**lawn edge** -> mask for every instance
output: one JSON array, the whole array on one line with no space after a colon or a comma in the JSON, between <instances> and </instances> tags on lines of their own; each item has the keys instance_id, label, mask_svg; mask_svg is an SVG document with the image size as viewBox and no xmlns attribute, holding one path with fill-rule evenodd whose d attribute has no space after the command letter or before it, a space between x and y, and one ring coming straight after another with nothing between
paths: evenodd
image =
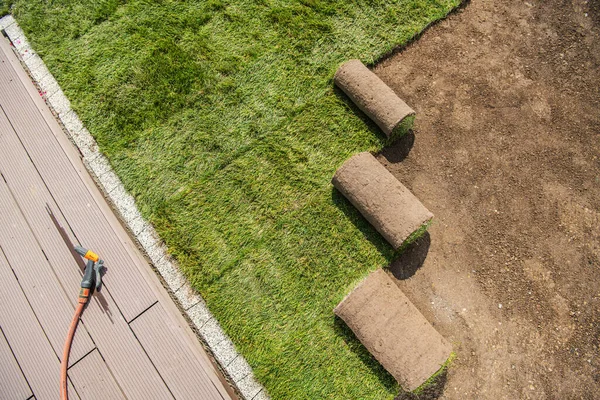
<instances>
[{"instance_id":1,"label":"lawn edge","mask_svg":"<svg viewBox=\"0 0 600 400\"><path fill-rule=\"evenodd\" d=\"M243 356L236 350L235 346L208 308L204 300L182 273L175 259L168 255L167 248L152 225L141 216L133 197L126 190L105 156L101 153L95 140L72 109L70 103L57 82L37 53L33 50L19 25L11 14L0 16L0 30L11 42L16 53L47 104L71 141L81 154L82 160L88 171L112 206L115 212L145 254L171 296L185 315L204 346L209 350L218 365L229 381L246 400L266 400L270 398L265 389L255 378L252 369Z\"/></svg>"}]
</instances>

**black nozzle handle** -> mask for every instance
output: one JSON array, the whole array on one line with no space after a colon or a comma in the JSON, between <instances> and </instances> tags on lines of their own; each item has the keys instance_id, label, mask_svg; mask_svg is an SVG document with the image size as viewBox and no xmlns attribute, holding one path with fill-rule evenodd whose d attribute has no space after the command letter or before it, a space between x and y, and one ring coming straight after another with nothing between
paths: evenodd
<instances>
[{"instance_id":1,"label":"black nozzle handle","mask_svg":"<svg viewBox=\"0 0 600 400\"><path fill-rule=\"evenodd\" d=\"M88 259L85 269L84 275L81 282L81 288L90 289L95 286L94 285L95 278L94 273L95 273L94 268L94 262Z\"/></svg>"},{"instance_id":2,"label":"black nozzle handle","mask_svg":"<svg viewBox=\"0 0 600 400\"><path fill-rule=\"evenodd\" d=\"M100 291L102 284L102 269L104 268L104 264L103 260L100 259L96 264L94 268L95 272L95 287L96 291Z\"/></svg>"}]
</instances>

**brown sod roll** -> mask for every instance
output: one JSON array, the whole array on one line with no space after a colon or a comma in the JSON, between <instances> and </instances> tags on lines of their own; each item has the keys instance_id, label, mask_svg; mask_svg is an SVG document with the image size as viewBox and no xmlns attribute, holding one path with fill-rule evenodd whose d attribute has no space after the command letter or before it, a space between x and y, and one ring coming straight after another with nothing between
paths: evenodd
<instances>
[{"instance_id":1,"label":"brown sod roll","mask_svg":"<svg viewBox=\"0 0 600 400\"><path fill-rule=\"evenodd\" d=\"M406 103L397 96L393 90L389 87L360 61L355 59L346 62L340 66L334 76L334 82L351 100L383 130L387 137L392 139L402 135L411 128L415 113Z\"/></svg>"},{"instance_id":2,"label":"brown sod roll","mask_svg":"<svg viewBox=\"0 0 600 400\"><path fill-rule=\"evenodd\" d=\"M425 230L428 222L433 218L433 214L424 207L419 200L380 163L368 151L356 155L347 160L336 172L332 180L333 185L342 193L395 249L399 249L407 239L414 239Z\"/></svg>"},{"instance_id":3,"label":"brown sod roll","mask_svg":"<svg viewBox=\"0 0 600 400\"><path fill-rule=\"evenodd\" d=\"M398 382L406 390L412 391L421 385L443 366L452 352L451 345L441 336L402 292L384 270L379 269L370 275L341 302L337 306L334 311L349 327L360 341L381 364Z\"/></svg>"}]
</instances>

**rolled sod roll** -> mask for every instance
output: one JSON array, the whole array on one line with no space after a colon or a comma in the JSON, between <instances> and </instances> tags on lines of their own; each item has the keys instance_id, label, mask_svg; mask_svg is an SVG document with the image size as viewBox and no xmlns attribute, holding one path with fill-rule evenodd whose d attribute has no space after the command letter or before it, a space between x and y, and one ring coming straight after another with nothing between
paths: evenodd
<instances>
[{"instance_id":1,"label":"rolled sod roll","mask_svg":"<svg viewBox=\"0 0 600 400\"><path fill-rule=\"evenodd\" d=\"M411 128L415 113L406 103L397 96L393 90L389 87L360 61L355 59L346 62L340 66L334 76L334 82L356 105L378 125L389 138L400 136Z\"/></svg>"},{"instance_id":2,"label":"rolled sod roll","mask_svg":"<svg viewBox=\"0 0 600 400\"><path fill-rule=\"evenodd\" d=\"M342 319L366 348L397 381L406 390L412 391L421 385L436 372L448 359L452 350L451 346L433 327L397 286L384 270L379 269L372 273L334 309L334 313Z\"/></svg>"},{"instance_id":3,"label":"rolled sod roll","mask_svg":"<svg viewBox=\"0 0 600 400\"><path fill-rule=\"evenodd\" d=\"M413 238L425 229L429 221L433 218L433 214L423 206L421 202L381 164L375 158L370 152L364 152L356 155L347 160L336 172L332 180L333 185L341 192L395 249L399 249L407 239Z\"/></svg>"}]
</instances>

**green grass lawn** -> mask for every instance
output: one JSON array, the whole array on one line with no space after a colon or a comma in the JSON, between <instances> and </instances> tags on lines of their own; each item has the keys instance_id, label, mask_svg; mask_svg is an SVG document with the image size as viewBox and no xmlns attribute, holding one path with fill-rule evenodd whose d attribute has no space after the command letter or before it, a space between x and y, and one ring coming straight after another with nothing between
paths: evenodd
<instances>
[{"instance_id":1,"label":"green grass lawn","mask_svg":"<svg viewBox=\"0 0 600 400\"><path fill-rule=\"evenodd\" d=\"M12 12L59 83L129 191L134 195L144 216L153 223L186 274L274 399L390 399L400 390L391 376L371 357L343 323L334 318L333 309L355 283L390 260L394 251L333 188L330 181L336 168L353 153L381 148L385 136L358 116L332 86L332 76L339 64L353 57L371 63L449 12L460 0L351 1L347 0L132 1L12 0Z\"/></svg>"}]
</instances>

